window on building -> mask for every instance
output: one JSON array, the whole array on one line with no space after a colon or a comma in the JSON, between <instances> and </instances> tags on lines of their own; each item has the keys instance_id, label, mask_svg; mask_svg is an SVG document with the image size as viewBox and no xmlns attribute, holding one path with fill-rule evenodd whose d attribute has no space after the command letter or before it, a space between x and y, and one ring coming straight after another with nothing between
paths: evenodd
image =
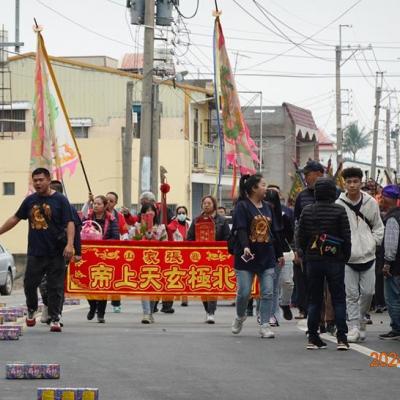
<instances>
[{"instance_id":1,"label":"window on building","mask_svg":"<svg viewBox=\"0 0 400 400\"><path fill-rule=\"evenodd\" d=\"M15 195L15 182L3 182L3 195L12 196L10 195Z\"/></svg>"},{"instance_id":2,"label":"window on building","mask_svg":"<svg viewBox=\"0 0 400 400\"><path fill-rule=\"evenodd\" d=\"M73 128L72 126L73 132L76 138L88 138L88 133L89 127L87 126L74 126Z\"/></svg>"},{"instance_id":3,"label":"window on building","mask_svg":"<svg viewBox=\"0 0 400 400\"><path fill-rule=\"evenodd\" d=\"M25 116L26 110L4 110L0 109L0 132L25 132L26 130Z\"/></svg>"}]
</instances>

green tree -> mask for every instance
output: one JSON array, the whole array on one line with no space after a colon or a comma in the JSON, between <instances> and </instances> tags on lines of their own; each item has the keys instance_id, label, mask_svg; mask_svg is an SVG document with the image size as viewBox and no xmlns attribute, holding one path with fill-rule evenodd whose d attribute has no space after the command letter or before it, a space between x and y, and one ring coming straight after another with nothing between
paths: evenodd
<instances>
[{"instance_id":1,"label":"green tree","mask_svg":"<svg viewBox=\"0 0 400 400\"><path fill-rule=\"evenodd\" d=\"M343 146L343 151L348 153L352 153L354 162L356 159L356 155L358 151L367 147L370 143L370 133L365 133L365 128L359 129L357 122L351 122L344 131Z\"/></svg>"}]
</instances>

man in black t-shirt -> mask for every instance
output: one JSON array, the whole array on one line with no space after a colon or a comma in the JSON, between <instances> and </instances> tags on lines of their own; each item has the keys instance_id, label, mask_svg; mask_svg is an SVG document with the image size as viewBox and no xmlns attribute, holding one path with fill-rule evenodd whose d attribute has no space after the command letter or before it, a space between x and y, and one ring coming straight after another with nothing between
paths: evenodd
<instances>
[{"instance_id":1,"label":"man in black t-shirt","mask_svg":"<svg viewBox=\"0 0 400 400\"><path fill-rule=\"evenodd\" d=\"M32 181L35 192L25 198L15 215L11 216L0 228L0 235L8 231L18 224L21 219L29 219L27 264L24 281L24 287L28 312L26 320L27 326L34 326L36 322L36 314L38 306L38 297L37 290L44 275L47 274L48 304L48 310L51 321L49 329L53 332L61 332L61 326L59 321L61 309L61 301L64 289L65 259L70 259L74 253L74 235L75 229L71 210L71 206L66 197L50 188L51 179L49 170L43 168L38 168L32 172Z\"/></svg>"}]
</instances>

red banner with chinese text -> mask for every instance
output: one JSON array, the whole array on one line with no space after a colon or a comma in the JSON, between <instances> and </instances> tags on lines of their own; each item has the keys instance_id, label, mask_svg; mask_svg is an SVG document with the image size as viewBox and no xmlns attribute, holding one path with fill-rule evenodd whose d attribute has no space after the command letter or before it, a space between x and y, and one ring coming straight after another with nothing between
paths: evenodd
<instances>
[{"instance_id":1,"label":"red banner with chinese text","mask_svg":"<svg viewBox=\"0 0 400 400\"><path fill-rule=\"evenodd\" d=\"M124 296L149 297L202 296L208 296L218 298L234 298L236 291L236 280L233 265L233 257L228 253L226 242L165 242L143 241L82 241L82 260L76 263L71 262L68 269L66 285L66 296L87 296L98 299ZM255 284L252 293L256 295Z\"/></svg>"}]
</instances>

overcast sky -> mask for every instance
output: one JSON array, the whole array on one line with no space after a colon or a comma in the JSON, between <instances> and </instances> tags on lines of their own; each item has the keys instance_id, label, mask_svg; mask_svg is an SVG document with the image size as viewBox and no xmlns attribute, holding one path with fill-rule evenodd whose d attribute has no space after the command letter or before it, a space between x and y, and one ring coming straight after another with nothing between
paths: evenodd
<instances>
[{"instance_id":1,"label":"overcast sky","mask_svg":"<svg viewBox=\"0 0 400 400\"><path fill-rule=\"evenodd\" d=\"M253 0L219 0L218 4L222 12L221 20L231 57L231 64L236 66L238 90L263 91L264 105L277 105L288 102L311 109L318 126L327 130L329 134L335 134L335 52L334 47L339 41L339 24L352 25L352 28L342 28L342 46L367 46L371 43L375 50L359 51L342 66L342 88L351 90L349 97L349 105L343 104L343 112L349 111L351 115L343 117L344 124L355 119L369 131L373 125L375 86L375 72L379 70L385 71L384 89L400 89L400 35L399 30L400 2L396 0L337 0L333 1L323 0L257 0L258 5L265 8L264 14ZM129 24L124 0L21 0L21 41L25 42L22 52L34 51L36 44L32 28L34 16L44 28L43 33L49 54L58 56L73 55L106 55L119 59L127 52L142 51L142 29ZM176 48L178 68L193 73L193 77L211 78L212 67L212 44L214 0L200 0L199 10L195 17L185 21L190 33L188 39L183 23L179 24L180 30L179 37L181 44ZM10 32L10 40L14 39L14 0L0 0L0 20ZM384 92L382 106L387 106L390 97L393 116L399 111L398 95ZM180 11L188 17L195 11L197 0L180 0ZM242 95L242 105L256 105L260 102L251 94ZM384 133L382 130L379 151L384 156ZM381 110L381 128L384 128L385 110ZM351 55L352 51L343 51L343 60ZM354 7L339 19L337 18L354 5ZM315 34L311 40L304 39ZM343 101L348 97L344 92ZM174 37L170 31L168 38ZM369 152L363 155L368 159ZM399 122L395 117L393 124Z\"/></svg>"}]
</instances>

